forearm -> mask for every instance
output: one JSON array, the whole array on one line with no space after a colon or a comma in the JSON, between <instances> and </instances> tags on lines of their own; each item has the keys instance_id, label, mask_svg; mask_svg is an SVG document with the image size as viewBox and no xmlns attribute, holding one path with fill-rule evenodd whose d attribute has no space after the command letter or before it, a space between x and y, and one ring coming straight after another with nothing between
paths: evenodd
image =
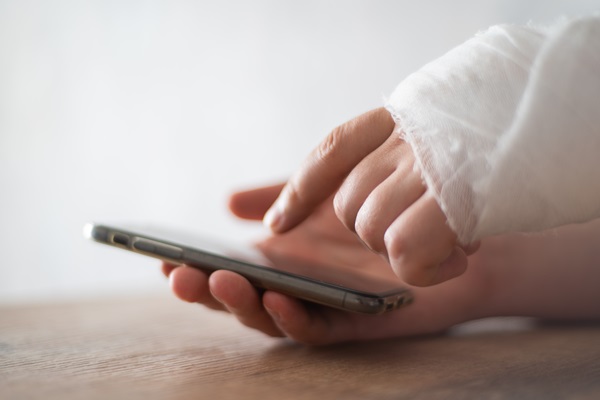
<instances>
[{"instance_id":1,"label":"forearm","mask_svg":"<svg viewBox=\"0 0 600 400\"><path fill-rule=\"evenodd\" d=\"M517 235L492 238L482 244L487 247L486 268L490 268L492 274L490 296L487 302L486 315L520 315L556 319L600 319L600 219L585 224L571 225L533 235ZM493 252L497 252L497 257L489 257ZM510 246L506 246L507 241L512 242Z\"/></svg>"}]
</instances>

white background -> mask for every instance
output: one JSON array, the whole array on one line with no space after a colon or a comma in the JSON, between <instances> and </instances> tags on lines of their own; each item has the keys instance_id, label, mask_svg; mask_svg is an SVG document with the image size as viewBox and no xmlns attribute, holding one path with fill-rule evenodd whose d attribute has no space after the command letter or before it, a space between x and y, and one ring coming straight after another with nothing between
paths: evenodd
<instances>
[{"instance_id":1,"label":"white background","mask_svg":"<svg viewBox=\"0 0 600 400\"><path fill-rule=\"evenodd\" d=\"M307 154L331 128L364 111L381 105L383 100L406 75L490 25L503 22L552 21L562 14L575 15L593 10L595 1L404 1L244 0L228 1L74 0L68 1L0 0L0 303L27 302L167 289L157 262L85 241L80 233L86 221L122 221L164 224L219 237L248 238L262 230L229 217L225 207L227 195L235 188L279 181L289 175Z\"/></svg>"}]
</instances>

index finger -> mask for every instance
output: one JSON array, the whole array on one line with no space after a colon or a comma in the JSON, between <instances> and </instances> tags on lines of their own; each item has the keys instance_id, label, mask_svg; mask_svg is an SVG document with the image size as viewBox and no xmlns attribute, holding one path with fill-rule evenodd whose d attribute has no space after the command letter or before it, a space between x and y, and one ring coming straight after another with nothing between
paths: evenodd
<instances>
[{"instance_id":1,"label":"index finger","mask_svg":"<svg viewBox=\"0 0 600 400\"><path fill-rule=\"evenodd\" d=\"M313 212L315 208L331 195L339 186L348 174L360 161L377 148L388 138L394 129L395 123L388 111L382 107L361 115L350 121L334 129L308 157L299 169L286 184L277 200L265 215L264 223L275 232L284 232L291 229L300 223Z\"/></svg>"},{"instance_id":2,"label":"index finger","mask_svg":"<svg viewBox=\"0 0 600 400\"><path fill-rule=\"evenodd\" d=\"M283 187L283 183L275 185L263 187L242 191L235 192L230 196L228 205L231 212L239 218L255 220L262 220L266 212L278 197Z\"/></svg>"}]
</instances>

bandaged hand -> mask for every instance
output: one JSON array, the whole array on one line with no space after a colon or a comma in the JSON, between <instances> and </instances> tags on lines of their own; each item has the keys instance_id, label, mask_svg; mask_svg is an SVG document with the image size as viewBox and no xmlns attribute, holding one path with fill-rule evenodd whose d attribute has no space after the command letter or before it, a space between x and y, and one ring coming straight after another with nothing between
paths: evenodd
<instances>
[{"instance_id":1,"label":"bandaged hand","mask_svg":"<svg viewBox=\"0 0 600 400\"><path fill-rule=\"evenodd\" d=\"M421 179L420 171L415 167L415 159L410 146L394 131L395 123L387 110L380 108L362 115L334 129L308 157L296 174L288 181L278 199L265 216L264 223L277 233L286 232L301 223L326 199L334 194L334 206L336 215L348 229L354 232L366 246L386 259L396 274L409 284L417 286L433 285L461 275L467 269L467 256L477 250L477 244L462 246L457 242L457 236L446 223L446 218L436 201Z\"/></svg>"},{"instance_id":2,"label":"bandaged hand","mask_svg":"<svg viewBox=\"0 0 600 400\"><path fill-rule=\"evenodd\" d=\"M468 244L486 237L513 232L537 232L571 223L589 221L600 216L600 182L597 178L600 116L597 107L600 90L600 59L596 50L600 42L600 17L590 17L561 22L545 28L530 26L495 26L466 42L404 79L391 95L386 107L363 115L335 129L309 157L287 186L264 221L276 232L284 232L299 224L327 197L334 193L336 214L348 229L354 231L367 246L386 257L396 273L410 284L425 286L445 281L464 272L467 264L466 256L477 247Z\"/></svg>"}]
</instances>

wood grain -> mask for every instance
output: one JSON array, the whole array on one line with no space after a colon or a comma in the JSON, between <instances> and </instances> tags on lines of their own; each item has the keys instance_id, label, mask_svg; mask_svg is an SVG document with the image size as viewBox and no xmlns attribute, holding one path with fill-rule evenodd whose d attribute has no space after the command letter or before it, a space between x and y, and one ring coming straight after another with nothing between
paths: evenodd
<instances>
[{"instance_id":1,"label":"wood grain","mask_svg":"<svg viewBox=\"0 0 600 400\"><path fill-rule=\"evenodd\" d=\"M537 325L526 319L512 318L485 320L460 326L443 336L346 344L322 348L309 348L284 340L267 338L239 325L225 314L207 310L193 304L185 304L165 295L147 297L0 308L0 399L105 399L109 398L186 399L475 399L600 399L600 325Z\"/></svg>"}]
</instances>

